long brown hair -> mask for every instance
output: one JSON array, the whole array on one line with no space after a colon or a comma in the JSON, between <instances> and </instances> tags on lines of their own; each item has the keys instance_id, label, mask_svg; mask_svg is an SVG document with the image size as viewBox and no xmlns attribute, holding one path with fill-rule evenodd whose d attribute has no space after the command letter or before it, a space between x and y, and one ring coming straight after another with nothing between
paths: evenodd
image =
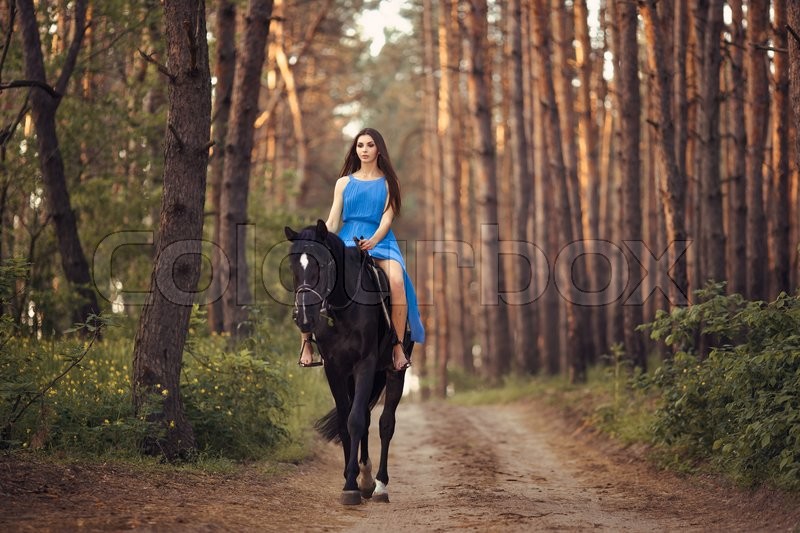
<instances>
[{"instance_id":1,"label":"long brown hair","mask_svg":"<svg viewBox=\"0 0 800 533\"><path fill-rule=\"evenodd\" d=\"M356 134L348 151L342 168L340 172L340 176L347 176L357 171L361 168L361 161L357 154L356 147L359 137L365 135L369 135L374 141L378 150L377 163L379 169L382 170L387 181L388 189L388 206L392 207L395 217L400 216L401 200L399 181L390 159L387 147L383 137L377 130L370 128L365 128Z\"/></svg>"}]
</instances>

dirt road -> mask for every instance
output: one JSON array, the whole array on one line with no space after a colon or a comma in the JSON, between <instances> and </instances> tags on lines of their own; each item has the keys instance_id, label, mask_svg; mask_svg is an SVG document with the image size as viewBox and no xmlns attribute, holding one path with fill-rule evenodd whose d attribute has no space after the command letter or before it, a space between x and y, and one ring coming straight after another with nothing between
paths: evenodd
<instances>
[{"instance_id":1,"label":"dirt road","mask_svg":"<svg viewBox=\"0 0 800 533\"><path fill-rule=\"evenodd\" d=\"M401 406L390 466L390 504L372 502L345 508L337 502L342 483L339 447L322 444L316 458L297 467L289 466L279 474L268 474L253 467L228 475L165 472L148 475L118 466L57 466L0 459L0 530L18 531L111 530L159 531L164 530L202 531L225 530L294 531L440 531L462 530L483 531L793 531L800 526L800 498L763 489L755 492L738 489L706 477L682 477L658 471L601 439L575 435L574 428L537 404L477 407L406 403Z\"/></svg>"}]
</instances>

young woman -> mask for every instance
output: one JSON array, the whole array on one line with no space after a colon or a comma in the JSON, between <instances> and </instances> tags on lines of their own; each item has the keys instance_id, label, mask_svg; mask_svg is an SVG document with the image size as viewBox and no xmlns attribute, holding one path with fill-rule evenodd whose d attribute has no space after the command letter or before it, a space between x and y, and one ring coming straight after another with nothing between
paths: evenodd
<instances>
[{"instance_id":1,"label":"young woman","mask_svg":"<svg viewBox=\"0 0 800 533\"><path fill-rule=\"evenodd\" d=\"M397 337L401 342L404 336L405 324L409 324L412 341L423 343L425 334L418 308L415 291L406 270L405 263L391 227L394 218L399 215L401 204L399 182L390 160L385 141L378 131L366 127L357 134L346 156L344 164L334 190L333 201L326 224L329 231L335 231L343 223L338 233L347 246L357 246L352 237L365 237L357 242L360 249L368 252L388 276L391 295L391 316ZM393 347L393 368L399 372L411 365L399 342ZM301 367L312 363L313 349L312 344L304 341L311 335L305 333L300 360Z\"/></svg>"}]
</instances>

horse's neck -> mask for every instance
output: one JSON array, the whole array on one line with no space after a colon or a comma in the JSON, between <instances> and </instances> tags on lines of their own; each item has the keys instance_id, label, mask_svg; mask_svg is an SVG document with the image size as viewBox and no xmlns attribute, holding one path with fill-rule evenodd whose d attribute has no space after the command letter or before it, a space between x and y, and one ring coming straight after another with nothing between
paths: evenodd
<instances>
[{"instance_id":1,"label":"horse's neck","mask_svg":"<svg viewBox=\"0 0 800 533\"><path fill-rule=\"evenodd\" d=\"M343 247L341 254L337 259L337 269L338 273L336 286L332 294L333 300L331 303L338 306L343 306L348 304L351 298L353 298L358 290L358 284L361 283L360 278L360 271L363 266L359 258L350 249Z\"/></svg>"}]
</instances>

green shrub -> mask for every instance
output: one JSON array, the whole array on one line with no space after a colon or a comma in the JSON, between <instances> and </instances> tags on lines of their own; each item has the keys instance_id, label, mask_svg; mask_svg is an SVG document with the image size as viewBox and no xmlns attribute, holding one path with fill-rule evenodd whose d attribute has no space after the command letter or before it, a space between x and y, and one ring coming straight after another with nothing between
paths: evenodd
<instances>
[{"instance_id":1,"label":"green shrub","mask_svg":"<svg viewBox=\"0 0 800 533\"><path fill-rule=\"evenodd\" d=\"M660 388L662 403L656 415L654 436L657 441L685 449L695 457L709 458L721 468L745 483L770 482L786 488L800 489L800 298L782 294L772 303L746 301L738 295L726 296L722 294L723 285L714 285L698 293L700 302L690 307L677 309L670 314L662 313L648 326L654 339L662 340L676 351L675 356L654 372L652 384ZM695 340L703 333L711 341L709 353L701 359L695 351Z\"/></svg>"},{"instance_id":2,"label":"green shrub","mask_svg":"<svg viewBox=\"0 0 800 533\"><path fill-rule=\"evenodd\" d=\"M182 392L188 418L193 427L198 448L234 458L248 458L260 456L287 437L285 405L289 394L289 386L283 374L283 366L273 363L280 356L269 347L270 336L261 327L242 347L230 348L229 336L209 335L205 331L205 313L196 309L193 317L186 349L182 379Z\"/></svg>"},{"instance_id":3,"label":"green shrub","mask_svg":"<svg viewBox=\"0 0 800 533\"><path fill-rule=\"evenodd\" d=\"M83 338L40 339L20 335L8 337L0 355L0 447L7 449L40 449L80 455L134 456L146 431L142 415L134 416L131 398L131 365L135 320L104 330L104 337L90 348ZM187 415L194 428L198 449L206 456L248 459L268 458L281 447L288 447L287 460L301 459L305 449L290 439L304 440L311 420L330 406L330 396L324 385L321 371L296 372L297 335L294 329L273 321L257 309L252 312L254 328L250 337L233 346L228 336L212 335L205 330L205 317L197 309L193 315L183 363L181 390ZM32 403L22 414L19 410L28 403Z\"/></svg>"},{"instance_id":4,"label":"green shrub","mask_svg":"<svg viewBox=\"0 0 800 533\"><path fill-rule=\"evenodd\" d=\"M30 448L56 450L75 450L84 453L104 453L112 450L122 453L135 451L136 444L143 434L144 424L133 415L130 393L130 351L123 348L123 344L115 340L106 340L93 344L85 339L41 340L30 337L14 337L0 356L0 376L4 383L0 390L0 421L3 429L0 442L6 448Z\"/></svg>"}]
</instances>

